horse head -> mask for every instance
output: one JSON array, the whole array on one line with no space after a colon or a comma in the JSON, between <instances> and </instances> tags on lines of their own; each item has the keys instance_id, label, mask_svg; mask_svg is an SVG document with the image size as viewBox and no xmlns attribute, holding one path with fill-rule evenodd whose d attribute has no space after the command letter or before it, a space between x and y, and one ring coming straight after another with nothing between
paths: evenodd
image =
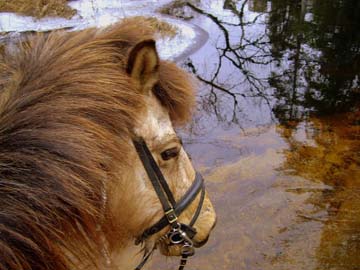
<instances>
[{"instance_id":1,"label":"horse head","mask_svg":"<svg viewBox=\"0 0 360 270\"><path fill-rule=\"evenodd\" d=\"M146 25L128 22L104 30L90 29L80 32L57 32L30 37L7 50L1 59L0 68L0 269L54 269L58 270L75 269L133 269L139 261L129 255L129 250L134 257L142 248L146 253L158 246L164 255L173 256L184 255L184 250L189 253L189 246L200 247L205 243L216 221L215 212L204 188L201 176L196 172L173 127L189 120L194 102L194 88L190 76L174 64L159 59L152 36L152 31ZM154 178L162 180L157 184L153 182Z\"/></svg>"},{"instance_id":2,"label":"horse head","mask_svg":"<svg viewBox=\"0 0 360 270\"><path fill-rule=\"evenodd\" d=\"M134 125L133 129L136 141L140 138L154 162L155 170L159 170L170 192L166 200L172 198L174 206L182 199L190 199L184 198L194 184L197 174L188 155L184 149L181 139L177 135L174 126L189 119L194 101L194 85L190 76L174 64L166 61L161 61L158 56L154 40L150 39L139 42L130 49L128 54L126 70L136 90L144 100L144 106L138 122ZM141 156L147 154L138 150L131 167L136 169L136 181L138 188L135 193L134 203L139 207L133 212L133 216L139 216L139 226L129 226L138 229L133 232L133 236L145 244L145 253L159 245L162 254L169 256L181 256L181 245L175 245L168 240L167 234L171 228L171 224L163 222L162 228L155 228L161 219L166 220L164 216L166 209L160 200L159 195L146 168ZM191 241L195 247L200 247L206 243L210 233L216 222L215 212L207 193L201 194L198 190L189 203L176 219L178 224L191 224L195 233ZM164 186L159 187L163 193ZM115 211L116 207L110 207ZM114 200L118 202L115 195Z\"/></svg>"}]
</instances>

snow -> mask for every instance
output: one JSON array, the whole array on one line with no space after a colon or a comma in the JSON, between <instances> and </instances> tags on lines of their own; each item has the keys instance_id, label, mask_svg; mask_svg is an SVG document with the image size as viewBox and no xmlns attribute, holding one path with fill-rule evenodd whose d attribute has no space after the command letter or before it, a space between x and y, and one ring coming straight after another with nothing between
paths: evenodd
<instances>
[{"instance_id":1,"label":"snow","mask_svg":"<svg viewBox=\"0 0 360 270\"><path fill-rule=\"evenodd\" d=\"M155 11L162 6L170 2L170 0L155 1L131 0L79 0L69 2L70 6L77 10L77 15L70 19L58 18L49 18L35 19L31 17L17 15L13 13L0 13L0 31L5 32L48 31L56 29L61 29L68 28L72 30L79 30L91 27L105 27L115 23L126 17L135 16L152 16L164 20L178 28L178 32L176 36L172 38L159 36L157 40L157 48L162 59L173 60L178 57L197 43L197 32L192 25L183 22L178 20L162 16Z\"/></svg>"}]
</instances>

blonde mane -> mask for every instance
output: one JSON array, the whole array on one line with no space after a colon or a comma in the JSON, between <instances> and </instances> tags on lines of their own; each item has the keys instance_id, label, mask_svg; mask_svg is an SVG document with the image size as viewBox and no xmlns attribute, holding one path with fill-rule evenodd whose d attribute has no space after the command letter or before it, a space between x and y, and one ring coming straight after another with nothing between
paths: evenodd
<instances>
[{"instance_id":1,"label":"blonde mane","mask_svg":"<svg viewBox=\"0 0 360 270\"><path fill-rule=\"evenodd\" d=\"M104 223L103 229L113 236L113 241L121 241L125 233L112 230L111 218L104 213L104 185L113 178L114 167L127 167L131 161L128 156L134 126L138 121L144 107L144 100L133 84L125 69L129 50L139 41L153 37L153 31L147 25L126 22L101 31L94 29L71 33L59 31L48 34L38 34L21 41L17 47L9 47L1 58L0 69L0 270L46 269L65 270L77 257L91 261L102 252L98 231L98 223ZM193 87L188 75L173 64L162 60L159 67L160 81L153 92L168 110L173 123L183 123L190 117L190 109L194 103ZM127 180L120 183L126 192ZM122 211L131 211L130 204Z\"/></svg>"}]
</instances>

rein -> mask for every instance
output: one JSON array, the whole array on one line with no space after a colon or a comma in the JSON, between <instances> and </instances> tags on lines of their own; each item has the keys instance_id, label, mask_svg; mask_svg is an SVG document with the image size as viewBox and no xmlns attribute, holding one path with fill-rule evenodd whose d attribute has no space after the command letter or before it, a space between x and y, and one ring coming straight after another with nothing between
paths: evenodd
<instances>
[{"instance_id":1,"label":"rein","mask_svg":"<svg viewBox=\"0 0 360 270\"><path fill-rule=\"evenodd\" d=\"M200 173L196 172L195 179L190 187L177 203L162 173L145 142L141 137L133 141L134 146L151 182L154 189L161 203L165 215L157 222L149 228L144 231L135 241L136 246L152 235L160 231L167 226L170 225L170 230L159 239L168 239L171 245L177 245L181 246L181 257L179 270L183 270L186 264L188 257L193 256L195 252L192 239L196 235L196 230L193 226L198 218L204 201L205 191L204 181ZM199 204L189 224L183 224L178 221L178 217L194 200L201 191ZM144 265L154 250L154 249L145 254L142 261L134 270L140 270Z\"/></svg>"}]
</instances>

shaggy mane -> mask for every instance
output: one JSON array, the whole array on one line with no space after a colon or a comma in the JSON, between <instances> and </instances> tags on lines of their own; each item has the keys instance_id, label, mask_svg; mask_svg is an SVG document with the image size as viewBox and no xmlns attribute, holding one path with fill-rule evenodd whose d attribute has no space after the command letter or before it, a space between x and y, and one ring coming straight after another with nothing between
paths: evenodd
<instances>
[{"instance_id":1,"label":"shaggy mane","mask_svg":"<svg viewBox=\"0 0 360 270\"><path fill-rule=\"evenodd\" d=\"M102 251L96 225L102 220L103 212L104 181L110 177L113 167L128 166L127 154L131 149L132 130L142 112L145 102L125 72L128 50L141 40L152 38L154 32L146 25L129 21L103 30L91 29L80 32L57 31L49 34L38 34L20 42L18 46L8 48L0 63L0 270L46 269L65 270L76 261L76 257L92 260ZM183 123L189 118L194 99L191 82L187 74L170 62L160 61L160 81L154 90L156 95L169 110L173 123ZM74 247L68 239L74 239L83 245Z\"/></svg>"}]
</instances>

